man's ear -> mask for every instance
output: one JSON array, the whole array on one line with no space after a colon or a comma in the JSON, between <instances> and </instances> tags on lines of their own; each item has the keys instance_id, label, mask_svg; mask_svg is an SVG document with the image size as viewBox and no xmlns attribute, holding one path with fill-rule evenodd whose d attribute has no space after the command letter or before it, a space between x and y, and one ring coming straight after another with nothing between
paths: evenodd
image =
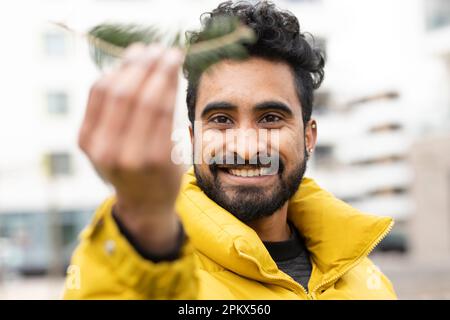
<instances>
[{"instance_id":1,"label":"man's ear","mask_svg":"<svg viewBox=\"0 0 450 320\"><path fill-rule=\"evenodd\" d=\"M312 119L307 122L305 130L305 146L308 153L312 153L315 147L317 140L317 124L316 120Z\"/></svg>"}]
</instances>

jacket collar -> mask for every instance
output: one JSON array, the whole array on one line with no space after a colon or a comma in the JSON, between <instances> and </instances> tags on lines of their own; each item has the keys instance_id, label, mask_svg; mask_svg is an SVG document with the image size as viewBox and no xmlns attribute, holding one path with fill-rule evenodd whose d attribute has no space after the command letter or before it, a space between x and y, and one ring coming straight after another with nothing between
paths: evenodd
<instances>
[{"instance_id":1,"label":"jacket collar","mask_svg":"<svg viewBox=\"0 0 450 320\"><path fill-rule=\"evenodd\" d=\"M289 202L288 209L288 217L298 229L305 239L306 246L311 254L313 269L309 287L314 287L338 277L354 264L367 255L390 230L393 224L392 218L364 214L344 203L319 187L312 179L304 178L299 189ZM184 176L176 206L185 227L186 231L197 250L223 267L243 276L264 282L283 284L287 286L292 286L293 281L279 270L258 236L256 232L206 196L197 185L193 167Z\"/></svg>"}]
</instances>

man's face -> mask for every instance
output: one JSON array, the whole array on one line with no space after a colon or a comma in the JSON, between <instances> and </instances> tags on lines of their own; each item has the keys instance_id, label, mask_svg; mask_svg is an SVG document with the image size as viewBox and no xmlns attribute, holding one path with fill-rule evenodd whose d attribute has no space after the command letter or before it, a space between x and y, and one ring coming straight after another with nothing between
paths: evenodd
<instances>
[{"instance_id":1,"label":"man's face","mask_svg":"<svg viewBox=\"0 0 450 320\"><path fill-rule=\"evenodd\" d=\"M203 161L195 161L194 167L199 186L211 199L243 221L248 222L271 214L283 206L298 188L306 168L307 155L306 148L310 148L315 141L315 131L308 127L306 138L302 117L302 109L294 85L294 77L289 66L282 62L275 62L260 58L253 57L243 61L234 61L226 60L218 63L202 75L198 88L194 132L190 133L193 141L194 157Z\"/></svg>"}]
</instances>

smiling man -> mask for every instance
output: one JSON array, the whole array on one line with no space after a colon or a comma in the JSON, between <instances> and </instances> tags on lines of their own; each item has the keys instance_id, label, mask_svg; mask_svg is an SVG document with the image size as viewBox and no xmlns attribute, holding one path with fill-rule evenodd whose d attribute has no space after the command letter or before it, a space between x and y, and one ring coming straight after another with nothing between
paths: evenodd
<instances>
[{"instance_id":1,"label":"smiling man","mask_svg":"<svg viewBox=\"0 0 450 320\"><path fill-rule=\"evenodd\" d=\"M79 140L80 145L102 177L114 186L117 195L102 204L81 237L81 243L74 254L66 285L65 298L196 299L394 299L396 295L389 280L367 257L392 227L392 218L362 214L317 186L313 180L304 177L308 157L313 152L317 135L317 123L311 118L314 90L322 82L324 59L306 40L294 15L264 1L257 4L224 2L203 19L204 26L223 16L234 16L253 29L258 36L257 42L247 46L249 57L244 60L221 60L199 75L184 67L188 82L187 101L194 165L182 178L181 169L171 159L172 150L171 133L178 72L183 58L177 50L136 45L128 49L123 65L117 70L103 77L92 88ZM190 42L195 43L203 37L201 31L189 35Z\"/></svg>"}]
</instances>

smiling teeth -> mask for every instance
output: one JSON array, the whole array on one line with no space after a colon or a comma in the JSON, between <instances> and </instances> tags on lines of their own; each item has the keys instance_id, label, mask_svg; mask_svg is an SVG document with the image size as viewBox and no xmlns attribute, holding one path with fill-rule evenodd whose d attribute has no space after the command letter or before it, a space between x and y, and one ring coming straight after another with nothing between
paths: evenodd
<instances>
[{"instance_id":1,"label":"smiling teeth","mask_svg":"<svg viewBox=\"0 0 450 320\"><path fill-rule=\"evenodd\" d=\"M230 174L237 176L244 177L249 177L260 176L271 175L271 171L270 168L268 168L262 167L264 168L252 169L230 169L228 170Z\"/></svg>"}]
</instances>

